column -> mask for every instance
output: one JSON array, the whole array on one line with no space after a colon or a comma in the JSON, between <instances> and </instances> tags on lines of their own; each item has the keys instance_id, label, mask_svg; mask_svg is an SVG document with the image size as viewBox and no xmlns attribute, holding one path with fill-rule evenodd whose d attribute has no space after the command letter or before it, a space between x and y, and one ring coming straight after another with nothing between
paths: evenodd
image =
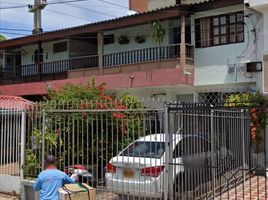
<instances>
[{"instance_id":1,"label":"column","mask_svg":"<svg viewBox=\"0 0 268 200\"><path fill-rule=\"evenodd\" d=\"M185 31L185 17L183 14L180 19L180 30L181 36L180 51L180 67L185 68L186 66L186 50L185 35L186 34Z\"/></svg>"},{"instance_id":2,"label":"column","mask_svg":"<svg viewBox=\"0 0 268 200\"><path fill-rule=\"evenodd\" d=\"M103 74L103 62L104 46L104 36L103 32L99 32L98 35L98 64L100 68L101 74Z\"/></svg>"}]
</instances>

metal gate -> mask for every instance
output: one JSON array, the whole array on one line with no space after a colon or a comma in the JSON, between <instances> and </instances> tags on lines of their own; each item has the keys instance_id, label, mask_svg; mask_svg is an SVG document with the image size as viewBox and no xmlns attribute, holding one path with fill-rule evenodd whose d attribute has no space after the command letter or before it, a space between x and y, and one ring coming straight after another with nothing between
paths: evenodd
<instances>
[{"instance_id":1,"label":"metal gate","mask_svg":"<svg viewBox=\"0 0 268 200\"><path fill-rule=\"evenodd\" d=\"M169 136L169 177L169 197L176 199L260 199L267 199L266 162L266 149L261 147L265 143L259 144L253 144L251 136L251 119L250 110L246 108L231 108L221 107L217 108L210 105L202 104L170 104L167 108L168 118L169 124L167 133L175 135L180 138L175 144Z\"/></svg>"},{"instance_id":2,"label":"metal gate","mask_svg":"<svg viewBox=\"0 0 268 200\"><path fill-rule=\"evenodd\" d=\"M10 109L8 110L0 110L0 192L14 193L19 194L21 186L22 170L23 163L21 158L24 158L24 148L25 128L26 124L25 123L25 112L17 110Z\"/></svg>"}]
</instances>

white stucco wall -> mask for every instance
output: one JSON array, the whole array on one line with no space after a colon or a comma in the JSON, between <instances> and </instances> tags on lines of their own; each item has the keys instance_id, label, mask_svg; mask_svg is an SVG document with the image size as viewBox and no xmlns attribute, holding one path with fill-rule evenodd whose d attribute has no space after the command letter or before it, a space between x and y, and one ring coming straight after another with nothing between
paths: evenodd
<instances>
[{"instance_id":1,"label":"white stucco wall","mask_svg":"<svg viewBox=\"0 0 268 200\"><path fill-rule=\"evenodd\" d=\"M268 54L268 7L265 11L264 13L263 11L263 32L262 30L263 38L263 42L264 46L263 51L265 54Z\"/></svg>"},{"instance_id":2,"label":"white stucco wall","mask_svg":"<svg viewBox=\"0 0 268 200\"><path fill-rule=\"evenodd\" d=\"M260 13L261 13L260 21L261 27L260 31L259 36L261 39L261 44L259 47L261 56L263 57L263 73L261 79L263 82L262 86L263 92L267 94L267 65L268 67L266 57L268 54L268 1L266 0L245 0L245 3L248 3L250 8L255 10Z\"/></svg>"},{"instance_id":3,"label":"white stucco wall","mask_svg":"<svg viewBox=\"0 0 268 200\"><path fill-rule=\"evenodd\" d=\"M68 59L69 56L68 52L68 48L66 52L55 53L54 55L53 50L53 44L56 43L66 41L68 42L68 40L59 40L61 41L56 41L44 43L42 43L43 52L44 56L43 55L44 62L48 62L60 60ZM34 63L33 58L34 52L38 47L37 43L36 45L23 46L21 49L21 64L24 65L32 64Z\"/></svg>"},{"instance_id":4,"label":"white stucco wall","mask_svg":"<svg viewBox=\"0 0 268 200\"><path fill-rule=\"evenodd\" d=\"M235 84L251 82L261 81L261 73L257 73L247 74L243 63L248 62L261 61L260 48L261 50L261 39L259 35L260 29L261 29L260 24L258 13L251 10L245 8L242 4L241 6L235 6L226 8L210 10L211 11L194 14L192 18L192 28L194 31L194 21L195 19L204 17L245 10L245 15L249 15L249 17L245 17L245 41L242 43L240 43L203 48L196 48L195 53L195 86L208 86L228 84ZM228 73L229 65L234 65L238 66L237 73L233 72L234 73ZM194 45L195 42L195 35L193 30L192 39ZM257 37L254 36L253 29L255 29ZM262 85L261 83L257 85Z\"/></svg>"},{"instance_id":5,"label":"white stucco wall","mask_svg":"<svg viewBox=\"0 0 268 200\"><path fill-rule=\"evenodd\" d=\"M131 88L123 90L117 91L119 90L109 91L109 93L114 95L118 97L120 97L127 93L134 95L140 98L141 99L147 100L151 100L156 99L154 100L173 101L193 101L193 97L194 89L192 86L177 85L175 86L168 86L158 87L138 88Z\"/></svg>"},{"instance_id":6,"label":"white stucco wall","mask_svg":"<svg viewBox=\"0 0 268 200\"><path fill-rule=\"evenodd\" d=\"M148 10L152 10L165 7L172 6L176 4L176 0L148 0Z\"/></svg>"},{"instance_id":7,"label":"white stucco wall","mask_svg":"<svg viewBox=\"0 0 268 200\"><path fill-rule=\"evenodd\" d=\"M158 46L158 44L154 43L154 42L151 36L152 31L151 24L145 24L147 25L142 25L133 27L104 32L104 35L107 35L114 34L115 38L115 43L111 44L104 45L104 54L109 54L117 52L127 51L137 49L153 47ZM161 23L163 27L166 31L166 34L162 45L166 45L169 44L169 32L170 26L171 26L168 21L165 21ZM118 42L118 38L122 35L123 35L127 36L130 40L129 44L120 45ZM139 35L140 36L144 36L146 39L145 43L140 44L136 42L135 41L135 37Z\"/></svg>"}]
</instances>

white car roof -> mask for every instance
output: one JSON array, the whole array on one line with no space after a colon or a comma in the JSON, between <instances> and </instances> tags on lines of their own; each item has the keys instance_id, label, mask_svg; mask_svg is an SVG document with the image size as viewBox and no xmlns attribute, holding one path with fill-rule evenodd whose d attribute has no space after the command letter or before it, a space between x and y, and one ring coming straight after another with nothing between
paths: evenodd
<instances>
[{"instance_id":1,"label":"white car roof","mask_svg":"<svg viewBox=\"0 0 268 200\"><path fill-rule=\"evenodd\" d=\"M135 141L150 141L161 142L165 142L166 140L166 134L152 134L144 137L142 137ZM178 134L171 134L173 138L172 140L176 140L175 139L179 141L182 139L182 135Z\"/></svg>"}]
</instances>

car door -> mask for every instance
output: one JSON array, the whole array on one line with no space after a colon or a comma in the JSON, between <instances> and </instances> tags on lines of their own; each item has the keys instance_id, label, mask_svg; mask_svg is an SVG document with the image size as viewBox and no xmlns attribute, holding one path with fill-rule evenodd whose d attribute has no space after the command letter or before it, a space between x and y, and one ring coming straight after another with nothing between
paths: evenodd
<instances>
[{"instance_id":1,"label":"car door","mask_svg":"<svg viewBox=\"0 0 268 200\"><path fill-rule=\"evenodd\" d=\"M204 138L196 136L190 136L184 138L178 143L174 149L173 156L173 161L176 167L175 166L176 175L183 174L183 181L192 183L186 188L191 189L196 187L202 183L206 182L210 179L209 166L209 158L211 153L210 150L211 149L209 141Z\"/></svg>"}]
</instances>

